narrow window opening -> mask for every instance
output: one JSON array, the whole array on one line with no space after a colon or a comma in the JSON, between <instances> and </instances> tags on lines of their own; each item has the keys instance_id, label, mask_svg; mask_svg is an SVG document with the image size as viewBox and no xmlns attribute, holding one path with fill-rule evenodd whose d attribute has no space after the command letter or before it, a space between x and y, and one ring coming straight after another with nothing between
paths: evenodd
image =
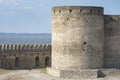
<instances>
[{"instance_id":1,"label":"narrow window opening","mask_svg":"<svg viewBox=\"0 0 120 80\"><path fill-rule=\"evenodd\" d=\"M83 45L86 45L87 43L88 42L83 42Z\"/></svg>"},{"instance_id":2,"label":"narrow window opening","mask_svg":"<svg viewBox=\"0 0 120 80\"><path fill-rule=\"evenodd\" d=\"M118 19L119 21L119 18Z\"/></svg>"},{"instance_id":3,"label":"narrow window opening","mask_svg":"<svg viewBox=\"0 0 120 80\"><path fill-rule=\"evenodd\" d=\"M90 9L90 13L92 13L92 9Z\"/></svg>"},{"instance_id":4,"label":"narrow window opening","mask_svg":"<svg viewBox=\"0 0 120 80\"><path fill-rule=\"evenodd\" d=\"M53 11L54 13L55 15L55 10Z\"/></svg>"},{"instance_id":5,"label":"narrow window opening","mask_svg":"<svg viewBox=\"0 0 120 80\"><path fill-rule=\"evenodd\" d=\"M112 18L109 19L112 20Z\"/></svg>"},{"instance_id":6,"label":"narrow window opening","mask_svg":"<svg viewBox=\"0 0 120 80\"><path fill-rule=\"evenodd\" d=\"M98 10L98 15L100 12L100 10Z\"/></svg>"},{"instance_id":7,"label":"narrow window opening","mask_svg":"<svg viewBox=\"0 0 120 80\"><path fill-rule=\"evenodd\" d=\"M37 67L41 66L39 65L40 63L38 55L35 59L35 66Z\"/></svg>"},{"instance_id":8,"label":"narrow window opening","mask_svg":"<svg viewBox=\"0 0 120 80\"><path fill-rule=\"evenodd\" d=\"M69 20L69 18L66 19Z\"/></svg>"},{"instance_id":9,"label":"narrow window opening","mask_svg":"<svg viewBox=\"0 0 120 80\"><path fill-rule=\"evenodd\" d=\"M15 61L15 67L18 68L20 63L18 56L17 58L16 56Z\"/></svg>"},{"instance_id":10,"label":"narrow window opening","mask_svg":"<svg viewBox=\"0 0 120 80\"><path fill-rule=\"evenodd\" d=\"M82 12L82 9L80 9L80 12Z\"/></svg>"},{"instance_id":11,"label":"narrow window opening","mask_svg":"<svg viewBox=\"0 0 120 80\"><path fill-rule=\"evenodd\" d=\"M84 49L83 51L85 51Z\"/></svg>"},{"instance_id":12,"label":"narrow window opening","mask_svg":"<svg viewBox=\"0 0 120 80\"><path fill-rule=\"evenodd\" d=\"M59 10L59 13L61 13L61 10Z\"/></svg>"},{"instance_id":13,"label":"narrow window opening","mask_svg":"<svg viewBox=\"0 0 120 80\"><path fill-rule=\"evenodd\" d=\"M71 13L72 11L70 8L69 12Z\"/></svg>"},{"instance_id":14,"label":"narrow window opening","mask_svg":"<svg viewBox=\"0 0 120 80\"><path fill-rule=\"evenodd\" d=\"M50 66L50 61L49 57L46 57L45 60L45 65L46 67Z\"/></svg>"}]
</instances>

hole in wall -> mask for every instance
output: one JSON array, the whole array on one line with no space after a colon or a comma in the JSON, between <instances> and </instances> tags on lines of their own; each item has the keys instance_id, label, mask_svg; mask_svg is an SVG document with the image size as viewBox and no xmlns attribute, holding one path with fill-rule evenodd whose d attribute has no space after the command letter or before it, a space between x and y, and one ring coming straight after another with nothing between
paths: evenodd
<instances>
[{"instance_id":1,"label":"hole in wall","mask_svg":"<svg viewBox=\"0 0 120 80\"><path fill-rule=\"evenodd\" d=\"M92 9L90 9L90 13L92 13Z\"/></svg>"},{"instance_id":2,"label":"hole in wall","mask_svg":"<svg viewBox=\"0 0 120 80\"><path fill-rule=\"evenodd\" d=\"M98 15L100 12L100 10L98 10Z\"/></svg>"},{"instance_id":3,"label":"hole in wall","mask_svg":"<svg viewBox=\"0 0 120 80\"><path fill-rule=\"evenodd\" d=\"M53 11L54 13L55 15L55 10Z\"/></svg>"},{"instance_id":4,"label":"hole in wall","mask_svg":"<svg viewBox=\"0 0 120 80\"><path fill-rule=\"evenodd\" d=\"M83 51L85 51L84 49Z\"/></svg>"},{"instance_id":5,"label":"hole in wall","mask_svg":"<svg viewBox=\"0 0 120 80\"><path fill-rule=\"evenodd\" d=\"M118 19L119 21L119 18Z\"/></svg>"},{"instance_id":6,"label":"hole in wall","mask_svg":"<svg viewBox=\"0 0 120 80\"><path fill-rule=\"evenodd\" d=\"M113 20L111 17L110 20Z\"/></svg>"},{"instance_id":7,"label":"hole in wall","mask_svg":"<svg viewBox=\"0 0 120 80\"><path fill-rule=\"evenodd\" d=\"M87 43L88 42L83 42L83 45L86 45Z\"/></svg>"},{"instance_id":8,"label":"hole in wall","mask_svg":"<svg viewBox=\"0 0 120 80\"><path fill-rule=\"evenodd\" d=\"M80 12L82 12L82 9L80 9Z\"/></svg>"},{"instance_id":9,"label":"hole in wall","mask_svg":"<svg viewBox=\"0 0 120 80\"><path fill-rule=\"evenodd\" d=\"M69 12L71 13L72 11L70 8Z\"/></svg>"},{"instance_id":10,"label":"hole in wall","mask_svg":"<svg viewBox=\"0 0 120 80\"><path fill-rule=\"evenodd\" d=\"M45 65L46 67L50 66L50 61L49 57L46 57L45 60Z\"/></svg>"},{"instance_id":11,"label":"hole in wall","mask_svg":"<svg viewBox=\"0 0 120 80\"><path fill-rule=\"evenodd\" d=\"M40 66L40 60L38 56L35 58L35 66L38 67Z\"/></svg>"},{"instance_id":12,"label":"hole in wall","mask_svg":"<svg viewBox=\"0 0 120 80\"><path fill-rule=\"evenodd\" d=\"M61 13L61 10L59 10L59 13Z\"/></svg>"},{"instance_id":13,"label":"hole in wall","mask_svg":"<svg viewBox=\"0 0 120 80\"><path fill-rule=\"evenodd\" d=\"M66 19L69 20L69 18Z\"/></svg>"},{"instance_id":14,"label":"hole in wall","mask_svg":"<svg viewBox=\"0 0 120 80\"><path fill-rule=\"evenodd\" d=\"M15 60L15 66L17 69L20 65L20 61L18 57L16 57Z\"/></svg>"}]
</instances>

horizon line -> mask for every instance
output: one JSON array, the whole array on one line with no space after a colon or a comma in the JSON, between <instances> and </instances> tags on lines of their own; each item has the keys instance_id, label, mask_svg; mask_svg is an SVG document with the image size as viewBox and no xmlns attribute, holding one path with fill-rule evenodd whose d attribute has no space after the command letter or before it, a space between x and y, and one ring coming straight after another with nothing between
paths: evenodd
<instances>
[{"instance_id":1,"label":"horizon line","mask_svg":"<svg viewBox=\"0 0 120 80\"><path fill-rule=\"evenodd\" d=\"M52 34L50 33L35 33L23 32L0 32L1 33L10 33L21 34Z\"/></svg>"}]
</instances>

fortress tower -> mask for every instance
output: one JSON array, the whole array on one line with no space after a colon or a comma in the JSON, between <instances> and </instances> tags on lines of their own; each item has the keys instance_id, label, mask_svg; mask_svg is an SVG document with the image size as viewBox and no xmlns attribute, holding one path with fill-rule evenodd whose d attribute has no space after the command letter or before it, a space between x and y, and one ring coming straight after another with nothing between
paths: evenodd
<instances>
[{"instance_id":1,"label":"fortress tower","mask_svg":"<svg viewBox=\"0 0 120 80\"><path fill-rule=\"evenodd\" d=\"M101 7L92 7L74 6L65 6L61 7L54 7L52 11L52 67L50 68L48 68L48 73L51 75L61 77L78 77L85 76L85 74L88 78L88 76L95 77L97 76L97 70L92 70L94 69L103 68L103 41L104 23L103 8Z\"/></svg>"},{"instance_id":2,"label":"fortress tower","mask_svg":"<svg viewBox=\"0 0 120 80\"><path fill-rule=\"evenodd\" d=\"M64 6L62 7L54 7L52 11L52 44L53 45L47 44L0 44L0 68L11 69L30 69L51 66L51 67L46 69L49 75L65 78L85 78L87 77L92 78L107 77L105 76L115 77L120 76L120 15L104 15L104 11L102 7L72 6ZM51 56L52 58L52 67L51 65ZM51 54L51 49L52 51L52 57Z\"/></svg>"}]
</instances>

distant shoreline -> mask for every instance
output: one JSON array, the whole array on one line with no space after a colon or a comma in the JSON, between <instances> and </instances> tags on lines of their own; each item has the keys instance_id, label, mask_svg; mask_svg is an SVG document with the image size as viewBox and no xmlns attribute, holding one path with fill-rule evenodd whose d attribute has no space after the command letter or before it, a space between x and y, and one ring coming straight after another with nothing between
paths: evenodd
<instances>
[{"instance_id":1,"label":"distant shoreline","mask_svg":"<svg viewBox=\"0 0 120 80\"><path fill-rule=\"evenodd\" d=\"M21 34L22 33L18 34L20 33L16 34L1 34L0 32L0 44L51 44L51 34L43 33L45 34L36 34L38 35L34 34L23 34L25 33Z\"/></svg>"}]
</instances>

